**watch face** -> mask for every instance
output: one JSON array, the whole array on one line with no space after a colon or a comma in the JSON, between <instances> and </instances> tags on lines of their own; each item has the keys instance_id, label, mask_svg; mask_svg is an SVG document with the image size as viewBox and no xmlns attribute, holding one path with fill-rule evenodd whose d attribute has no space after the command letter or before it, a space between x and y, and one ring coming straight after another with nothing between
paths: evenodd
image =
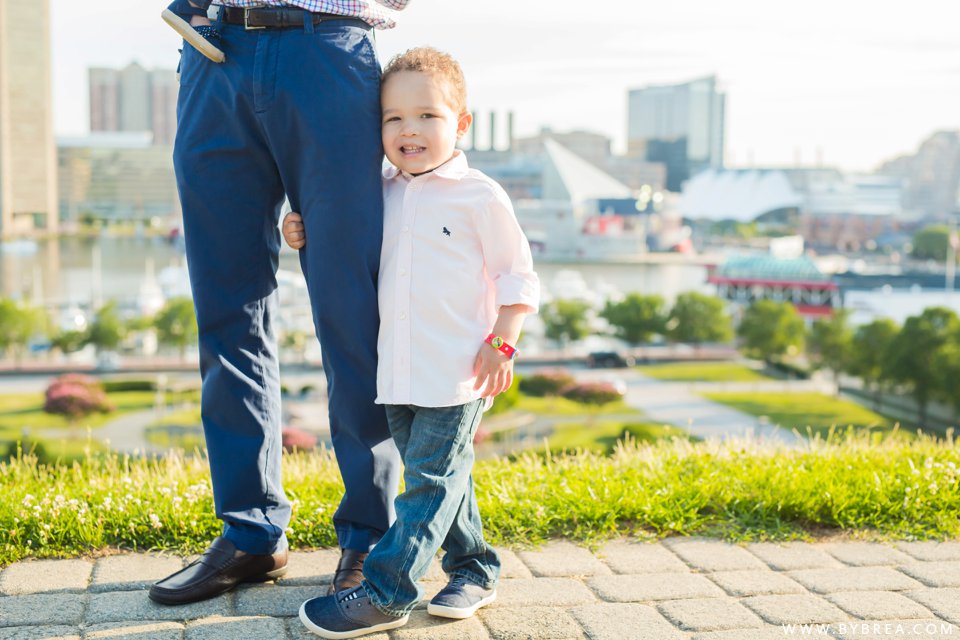
<instances>
[{"instance_id":1,"label":"watch face","mask_svg":"<svg viewBox=\"0 0 960 640\"><path fill-rule=\"evenodd\" d=\"M494 337L491 342L491 345L495 348L499 349L504 343L504 340L500 337Z\"/></svg>"}]
</instances>

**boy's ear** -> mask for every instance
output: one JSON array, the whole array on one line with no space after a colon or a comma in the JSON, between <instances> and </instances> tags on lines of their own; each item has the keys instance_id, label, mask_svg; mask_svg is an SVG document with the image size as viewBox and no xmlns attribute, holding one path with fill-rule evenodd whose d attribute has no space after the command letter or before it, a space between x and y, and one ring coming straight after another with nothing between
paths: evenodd
<instances>
[{"instance_id":1,"label":"boy's ear","mask_svg":"<svg viewBox=\"0 0 960 640\"><path fill-rule=\"evenodd\" d=\"M457 128L457 137L458 139L462 138L469 129L473 120L473 116L469 111L459 116Z\"/></svg>"}]
</instances>

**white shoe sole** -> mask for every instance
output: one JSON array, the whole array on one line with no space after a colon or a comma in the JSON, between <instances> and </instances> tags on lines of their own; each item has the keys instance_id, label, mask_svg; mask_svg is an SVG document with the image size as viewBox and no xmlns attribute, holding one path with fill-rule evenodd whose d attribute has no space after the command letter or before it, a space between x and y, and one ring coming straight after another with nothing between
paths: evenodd
<instances>
[{"instance_id":1,"label":"white shoe sole","mask_svg":"<svg viewBox=\"0 0 960 640\"><path fill-rule=\"evenodd\" d=\"M317 625L310 621L305 612L305 602L299 610L299 617L303 625L311 632L323 638L330 640L343 640L362 636L382 631L385 631L403 626L409 621L409 615L404 616L396 620L352 631L338 632L325 629Z\"/></svg>"},{"instance_id":2,"label":"white shoe sole","mask_svg":"<svg viewBox=\"0 0 960 640\"><path fill-rule=\"evenodd\" d=\"M185 39L184 40L209 59L216 63L223 63L225 59L225 54L202 36L190 24L168 9L164 9L160 17L172 28Z\"/></svg>"},{"instance_id":3,"label":"white shoe sole","mask_svg":"<svg viewBox=\"0 0 960 640\"><path fill-rule=\"evenodd\" d=\"M447 607L430 603L428 604L427 611L430 615L447 618L458 619L465 619L471 617L480 608L495 601L496 599L496 591L471 607L467 608L463 608Z\"/></svg>"}]
</instances>

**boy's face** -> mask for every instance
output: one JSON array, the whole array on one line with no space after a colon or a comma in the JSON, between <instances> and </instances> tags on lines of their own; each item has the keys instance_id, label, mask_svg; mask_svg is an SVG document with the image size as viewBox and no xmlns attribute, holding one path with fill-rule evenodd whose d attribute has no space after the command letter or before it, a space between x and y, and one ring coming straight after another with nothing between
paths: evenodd
<instances>
[{"instance_id":1,"label":"boy's face","mask_svg":"<svg viewBox=\"0 0 960 640\"><path fill-rule=\"evenodd\" d=\"M457 114L445 94L445 81L429 74L413 71L400 71L388 77L382 88L382 140L386 156L396 167L408 173L418 174L430 171L449 160L454 154L456 142L469 128L472 118L470 114Z\"/></svg>"}]
</instances>

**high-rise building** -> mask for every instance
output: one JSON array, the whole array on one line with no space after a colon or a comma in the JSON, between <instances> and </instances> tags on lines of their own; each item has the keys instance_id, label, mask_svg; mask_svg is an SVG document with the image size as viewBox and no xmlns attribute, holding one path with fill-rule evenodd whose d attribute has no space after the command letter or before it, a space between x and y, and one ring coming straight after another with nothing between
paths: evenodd
<instances>
[{"instance_id":1,"label":"high-rise building","mask_svg":"<svg viewBox=\"0 0 960 640\"><path fill-rule=\"evenodd\" d=\"M169 145L173 143L176 129L176 106L178 89L174 70L164 69L148 70L135 62L122 69L102 68L90 68L89 73L90 113L90 132L133 132L152 131L154 145Z\"/></svg>"},{"instance_id":2,"label":"high-rise building","mask_svg":"<svg viewBox=\"0 0 960 640\"><path fill-rule=\"evenodd\" d=\"M0 0L0 237L28 234L37 229L56 230L58 221L57 206L56 158L53 131L50 22L49 0Z\"/></svg>"},{"instance_id":3,"label":"high-rise building","mask_svg":"<svg viewBox=\"0 0 960 640\"><path fill-rule=\"evenodd\" d=\"M679 192L684 181L702 169L723 167L725 120L725 95L717 90L716 77L712 76L676 85L653 86L632 90L628 93L628 155L643 157L647 161L664 163L667 168L667 190Z\"/></svg>"}]
</instances>

